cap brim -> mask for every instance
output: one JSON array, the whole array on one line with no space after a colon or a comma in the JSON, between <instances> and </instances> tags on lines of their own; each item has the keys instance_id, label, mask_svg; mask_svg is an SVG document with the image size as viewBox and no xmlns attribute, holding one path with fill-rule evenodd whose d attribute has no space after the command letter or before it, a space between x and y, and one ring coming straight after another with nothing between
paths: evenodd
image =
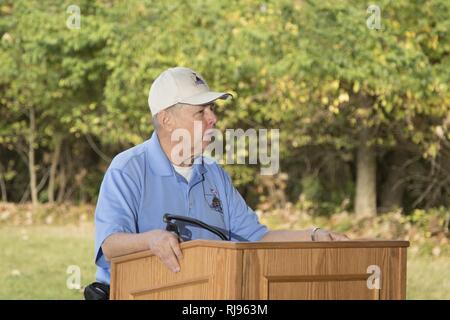
<instances>
[{"instance_id":1,"label":"cap brim","mask_svg":"<svg viewBox=\"0 0 450 320\"><path fill-rule=\"evenodd\" d=\"M210 103L218 99L226 99L229 97L233 97L232 94L228 93L220 92L214 92L208 91L210 92L206 92L198 94L188 98L186 98L178 102L194 105L202 105Z\"/></svg>"}]
</instances>

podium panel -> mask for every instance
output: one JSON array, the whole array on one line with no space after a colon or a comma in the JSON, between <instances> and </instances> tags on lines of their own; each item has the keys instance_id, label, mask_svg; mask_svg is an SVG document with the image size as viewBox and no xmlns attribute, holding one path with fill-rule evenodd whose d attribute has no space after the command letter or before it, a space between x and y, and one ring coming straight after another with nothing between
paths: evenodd
<instances>
[{"instance_id":1,"label":"podium panel","mask_svg":"<svg viewBox=\"0 0 450 320\"><path fill-rule=\"evenodd\" d=\"M366 299L405 299L406 287L406 248L402 247L345 248L338 247L336 248L327 248L264 249L248 251L244 257L244 299Z\"/></svg>"},{"instance_id":2,"label":"podium panel","mask_svg":"<svg viewBox=\"0 0 450 320\"><path fill-rule=\"evenodd\" d=\"M186 299L260 299L264 300L295 299L406 299L406 251L409 243L405 241L356 241L334 242L267 242L237 243L221 241L194 240L180 244L185 258L180 262L181 272L174 273L167 269L161 261L149 251L141 252L111 259L111 299L167 299L171 300Z\"/></svg>"}]
</instances>

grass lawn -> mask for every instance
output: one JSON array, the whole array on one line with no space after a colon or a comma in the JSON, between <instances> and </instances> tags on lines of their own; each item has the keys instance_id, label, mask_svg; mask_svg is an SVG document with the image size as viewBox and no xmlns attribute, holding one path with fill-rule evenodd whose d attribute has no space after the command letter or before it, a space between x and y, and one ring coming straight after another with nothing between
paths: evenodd
<instances>
[{"instance_id":1,"label":"grass lawn","mask_svg":"<svg viewBox=\"0 0 450 320\"><path fill-rule=\"evenodd\" d=\"M0 299L83 299L82 290L72 289L67 288L67 280L70 275L67 272L68 267L72 265L80 266L81 274L81 285L84 286L94 281L95 267L93 263L93 240L94 230L92 224L88 223L80 226L22 226L18 227L6 226L0 226ZM450 257L423 257L410 255L408 259L408 276L407 299L450 299L450 277L446 276L450 268Z\"/></svg>"},{"instance_id":2,"label":"grass lawn","mask_svg":"<svg viewBox=\"0 0 450 320\"><path fill-rule=\"evenodd\" d=\"M94 229L92 224L86 224L82 226L50 226L8 227L4 226L0 227L0 245L1 249L0 258L0 299L83 299L82 290L72 289L67 288L67 279L71 276L67 272L69 266L74 265L79 266L81 273L81 285L85 286L95 280L95 267L93 261L93 241Z\"/></svg>"},{"instance_id":3,"label":"grass lawn","mask_svg":"<svg viewBox=\"0 0 450 320\"><path fill-rule=\"evenodd\" d=\"M450 257L446 256L440 257L408 257L407 272L407 299L441 299L450 300L450 278L447 273L450 269Z\"/></svg>"}]
</instances>

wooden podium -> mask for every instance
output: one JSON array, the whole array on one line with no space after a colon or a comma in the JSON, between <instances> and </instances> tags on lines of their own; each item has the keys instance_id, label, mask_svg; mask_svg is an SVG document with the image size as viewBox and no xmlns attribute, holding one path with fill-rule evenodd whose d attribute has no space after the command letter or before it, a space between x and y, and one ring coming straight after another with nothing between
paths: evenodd
<instances>
[{"instance_id":1,"label":"wooden podium","mask_svg":"<svg viewBox=\"0 0 450 320\"><path fill-rule=\"evenodd\" d=\"M111 299L313 299L406 299L406 264L408 241L356 241L334 242L254 242L240 243L220 241L196 240L180 244L185 258L180 262L181 272L172 273L150 250L114 258L111 262Z\"/></svg>"}]
</instances>

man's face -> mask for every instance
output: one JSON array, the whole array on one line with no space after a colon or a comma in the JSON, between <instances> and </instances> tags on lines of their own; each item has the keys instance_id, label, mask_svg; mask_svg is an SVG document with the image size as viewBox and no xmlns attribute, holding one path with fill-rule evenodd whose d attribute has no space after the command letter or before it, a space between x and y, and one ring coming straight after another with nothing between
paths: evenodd
<instances>
[{"instance_id":1,"label":"man's face","mask_svg":"<svg viewBox=\"0 0 450 320\"><path fill-rule=\"evenodd\" d=\"M198 155L198 152L203 152L205 149L211 142L212 131L217 121L214 111L215 104L213 103L206 105L182 105L181 107L174 111L174 128L184 129L190 134L191 150L193 154Z\"/></svg>"}]
</instances>

